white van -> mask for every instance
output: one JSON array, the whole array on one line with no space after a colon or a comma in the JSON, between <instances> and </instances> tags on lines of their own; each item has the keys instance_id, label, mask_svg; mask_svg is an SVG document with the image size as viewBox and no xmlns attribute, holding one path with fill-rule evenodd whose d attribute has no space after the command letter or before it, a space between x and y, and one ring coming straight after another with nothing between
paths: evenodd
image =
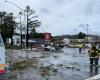
<instances>
[{"instance_id":1,"label":"white van","mask_svg":"<svg viewBox=\"0 0 100 80\"><path fill-rule=\"evenodd\" d=\"M5 71L6 64L5 61L5 46L0 32L0 73L4 73Z\"/></svg>"}]
</instances>

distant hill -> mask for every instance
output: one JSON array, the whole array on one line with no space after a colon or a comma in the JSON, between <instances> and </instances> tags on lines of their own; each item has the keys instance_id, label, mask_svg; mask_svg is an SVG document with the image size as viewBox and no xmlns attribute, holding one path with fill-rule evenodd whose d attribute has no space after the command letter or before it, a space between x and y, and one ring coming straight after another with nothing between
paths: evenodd
<instances>
[{"instance_id":1,"label":"distant hill","mask_svg":"<svg viewBox=\"0 0 100 80\"><path fill-rule=\"evenodd\" d=\"M76 35L65 35L53 36L53 38L60 40L64 38L75 39L79 38L78 37L78 34L74 34ZM88 37L92 37L98 39L100 39L100 36L94 35L88 35Z\"/></svg>"}]
</instances>

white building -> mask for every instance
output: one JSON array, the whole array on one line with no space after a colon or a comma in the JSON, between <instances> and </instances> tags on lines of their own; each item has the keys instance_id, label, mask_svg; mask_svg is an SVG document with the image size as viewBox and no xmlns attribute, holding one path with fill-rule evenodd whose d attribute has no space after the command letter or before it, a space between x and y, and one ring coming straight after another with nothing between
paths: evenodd
<instances>
[{"instance_id":1,"label":"white building","mask_svg":"<svg viewBox=\"0 0 100 80\"><path fill-rule=\"evenodd\" d=\"M21 39L19 34L14 34L13 37L13 45L15 45L20 46L21 42ZM7 42L9 45L11 43L11 39L9 38Z\"/></svg>"},{"instance_id":2,"label":"white building","mask_svg":"<svg viewBox=\"0 0 100 80\"><path fill-rule=\"evenodd\" d=\"M64 38L63 41L65 44L66 45L70 42L68 38Z\"/></svg>"},{"instance_id":3,"label":"white building","mask_svg":"<svg viewBox=\"0 0 100 80\"><path fill-rule=\"evenodd\" d=\"M16 45L20 46L21 42L21 40L20 35L13 35L13 44Z\"/></svg>"}]
</instances>

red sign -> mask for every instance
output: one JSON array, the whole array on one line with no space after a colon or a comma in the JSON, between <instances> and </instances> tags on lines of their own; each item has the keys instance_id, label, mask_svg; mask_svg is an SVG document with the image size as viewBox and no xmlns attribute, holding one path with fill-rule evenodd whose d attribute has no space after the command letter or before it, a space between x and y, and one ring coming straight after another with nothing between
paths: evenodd
<instances>
[{"instance_id":1,"label":"red sign","mask_svg":"<svg viewBox=\"0 0 100 80\"><path fill-rule=\"evenodd\" d=\"M0 75L4 74L6 71L7 70L0 70Z\"/></svg>"},{"instance_id":2,"label":"red sign","mask_svg":"<svg viewBox=\"0 0 100 80\"><path fill-rule=\"evenodd\" d=\"M44 33L45 39L45 41L49 41L50 43L51 39L51 33Z\"/></svg>"}]
</instances>

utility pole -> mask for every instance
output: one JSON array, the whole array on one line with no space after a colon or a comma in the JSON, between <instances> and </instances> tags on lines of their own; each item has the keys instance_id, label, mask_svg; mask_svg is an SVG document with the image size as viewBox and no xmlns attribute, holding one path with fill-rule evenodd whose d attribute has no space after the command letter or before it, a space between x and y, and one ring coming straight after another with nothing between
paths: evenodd
<instances>
[{"instance_id":1,"label":"utility pole","mask_svg":"<svg viewBox=\"0 0 100 80\"><path fill-rule=\"evenodd\" d=\"M88 42L88 29L89 25L87 23L86 27L87 25L87 44Z\"/></svg>"},{"instance_id":2,"label":"utility pole","mask_svg":"<svg viewBox=\"0 0 100 80\"><path fill-rule=\"evenodd\" d=\"M26 23L25 26L25 31L26 29L25 36L25 48L28 47L28 43L29 35L29 17L32 13L36 12L31 10L30 11L30 7L31 6L27 5L25 10L23 9L19 6L7 0L4 1L8 3L9 3L15 6L21 10L22 12L23 10L24 18ZM35 17L39 17L37 16L33 16L31 19ZM26 11L26 15L25 13ZM31 12L31 13L30 14L30 12ZM26 18L25 19L25 17L26 17ZM26 21L26 20L27 20L28 21Z\"/></svg>"},{"instance_id":3,"label":"utility pole","mask_svg":"<svg viewBox=\"0 0 100 80\"><path fill-rule=\"evenodd\" d=\"M20 10L19 14L20 18L20 33L21 41L21 45L20 45L22 48L22 21L21 20L22 12Z\"/></svg>"},{"instance_id":4,"label":"utility pole","mask_svg":"<svg viewBox=\"0 0 100 80\"><path fill-rule=\"evenodd\" d=\"M26 41L26 45L28 48L28 43L29 35L28 30L29 32L29 24L28 22L29 18L28 19L30 8L27 4L26 8L27 14L27 28Z\"/></svg>"}]
</instances>

